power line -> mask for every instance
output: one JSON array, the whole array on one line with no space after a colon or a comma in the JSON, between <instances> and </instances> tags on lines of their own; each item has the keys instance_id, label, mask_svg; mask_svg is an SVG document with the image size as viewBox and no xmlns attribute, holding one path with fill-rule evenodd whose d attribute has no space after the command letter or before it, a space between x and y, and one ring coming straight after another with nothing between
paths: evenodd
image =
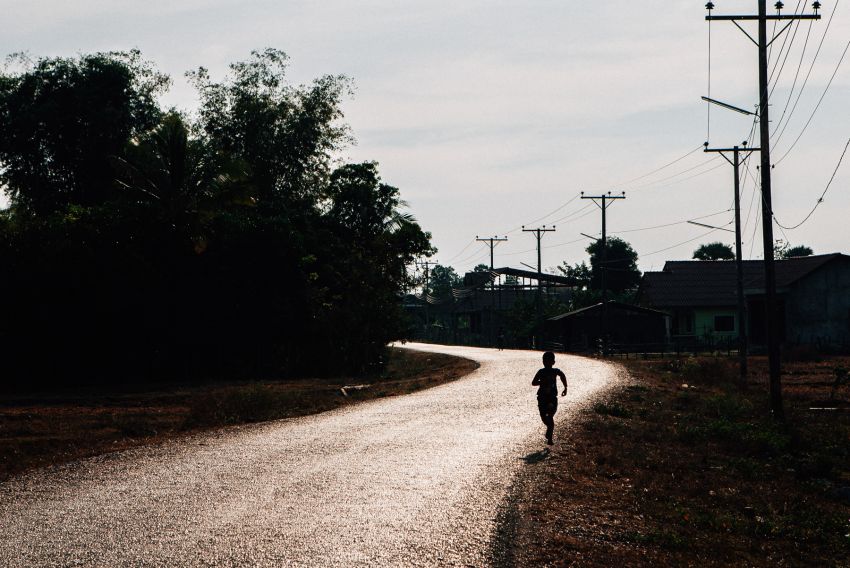
<instances>
[{"instance_id":1,"label":"power line","mask_svg":"<svg viewBox=\"0 0 850 568\"><path fill-rule=\"evenodd\" d=\"M679 221L673 222L647 227L637 228L611 232L611 234L619 234L644 231L673 226L681 224L685 224L690 221L708 218L722 214L727 213L733 209L728 208L727 209L710 214L705 215Z\"/></svg>"},{"instance_id":2,"label":"power line","mask_svg":"<svg viewBox=\"0 0 850 568\"><path fill-rule=\"evenodd\" d=\"M635 186L631 188L632 190L648 188L672 179L684 174L688 173L692 171L708 164L720 158L715 156L694 166L686 169L670 176L641 185Z\"/></svg>"},{"instance_id":3,"label":"power line","mask_svg":"<svg viewBox=\"0 0 850 568\"><path fill-rule=\"evenodd\" d=\"M652 252L639 255L640 258L644 258L650 256L673 249L683 245L694 241L704 237L719 230L721 230L717 227L695 237L678 243ZM728 222L724 227L732 223L733 222Z\"/></svg>"},{"instance_id":4,"label":"power line","mask_svg":"<svg viewBox=\"0 0 850 568\"><path fill-rule=\"evenodd\" d=\"M475 239L470 240L467 245L463 247L463 249L455 255L446 261L448 263L452 262L455 259L460 256L476 242Z\"/></svg>"},{"instance_id":5,"label":"power line","mask_svg":"<svg viewBox=\"0 0 850 568\"><path fill-rule=\"evenodd\" d=\"M824 99L845 57L850 46L850 41L848 41L833 73L819 100L802 130L788 149L775 163L775 165L781 163L785 158L793 149L799 141L807 129Z\"/></svg>"},{"instance_id":6,"label":"power line","mask_svg":"<svg viewBox=\"0 0 850 568\"><path fill-rule=\"evenodd\" d=\"M771 135L771 139L778 132L786 115L787 110L794 93L802 66L813 25L813 21L810 21L807 31L806 36L800 56L797 69L795 73L794 79L779 120L777 121L777 125L772 134ZM788 117L790 120L790 113Z\"/></svg>"},{"instance_id":7,"label":"power line","mask_svg":"<svg viewBox=\"0 0 850 568\"><path fill-rule=\"evenodd\" d=\"M776 139L776 143L778 143L789 123L791 117L795 111L810 77L830 27L838 6L840 0L836 0L835 6L831 14L812 60L810 67L795 100L794 104L784 126L783 126Z\"/></svg>"},{"instance_id":8,"label":"power line","mask_svg":"<svg viewBox=\"0 0 850 568\"><path fill-rule=\"evenodd\" d=\"M824 197L835 177L838 171L850 144L850 140L849 138L842 152L838 162L824 190L809 213L805 217L804 219L795 225L788 227L781 224L774 214L773 218L777 225L782 229L792 230L796 229L808 221L812 216L821 203L823 203Z\"/></svg>"}]
</instances>

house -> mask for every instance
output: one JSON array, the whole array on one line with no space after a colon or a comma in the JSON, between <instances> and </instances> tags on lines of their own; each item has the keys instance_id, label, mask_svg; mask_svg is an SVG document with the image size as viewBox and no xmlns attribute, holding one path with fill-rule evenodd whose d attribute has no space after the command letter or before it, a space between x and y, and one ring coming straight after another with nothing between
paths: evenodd
<instances>
[{"instance_id":1,"label":"house","mask_svg":"<svg viewBox=\"0 0 850 568\"><path fill-rule=\"evenodd\" d=\"M597 304L555 316L546 321L546 336L563 345L567 351L583 351L595 348L604 328L609 341L618 344L641 345L655 344L661 347L669 343L670 315L658 310L612 301L607 301L603 315L603 303Z\"/></svg>"},{"instance_id":2,"label":"house","mask_svg":"<svg viewBox=\"0 0 850 568\"><path fill-rule=\"evenodd\" d=\"M711 342L737 339L741 322L737 321L737 273L735 261L668 261L661 272L645 272L638 294L638 302L644 306L668 312L672 315L672 340L693 338ZM780 336L783 341L800 344L825 344L850 345L850 256L835 253L775 261ZM766 342L764 263L759 260L743 261L744 291L746 306L746 329L750 344L761 345Z\"/></svg>"}]
</instances>

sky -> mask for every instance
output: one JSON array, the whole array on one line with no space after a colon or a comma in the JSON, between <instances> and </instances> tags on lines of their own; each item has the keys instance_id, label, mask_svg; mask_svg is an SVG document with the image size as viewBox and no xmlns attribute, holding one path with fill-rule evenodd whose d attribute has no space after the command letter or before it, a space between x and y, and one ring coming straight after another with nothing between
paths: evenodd
<instances>
[{"instance_id":1,"label":"sky","mask_svg":"<svg viewBox=\"0 0 850 568\"><path fill-rule=\"evenodd\" d=\"M626 193L608 209L607 231L628 241L638 253L641 270L660 270L665 260L688 259L699 244L716 241L734 244L734 233L687 224L687 219L732 229L733 169L720 156L700 151L706 139L712 147L736 145L749 137L753 118L714 106L708 114L704 94L752 111L757 101L757 49L729 22L706 23L704 2L630 2L520 1L262 0L75 0L0 0L0 56L23 51L37 57L137 48L174 82L161 104L192 112L198 100L183 73L204 65L215 78L223 78L230 63L246 59L252 49L280 48L290 56L290 82L301 85L327 73L351 76L356 90L342 105L356 142L338 157L345 162L377 161L384 181L396 187L439 251L433 259L462 272L489 260L489 249L474 237L508 236L495 250L495 266L536 265L535 238L519 227L556 226L542 241L543 269L587 260L586 247L600 230L601 210L578 194ZM795 24L775 41L770 52L774 81L771 109L774 214L778 223L791 228L806 217L827 185L850 135L850 55L838 66L850 38L850 1L823 1L821 22ZM797 229L774 228L775 237L810 246L817 253L850 252L850 156L846 158L816 212ZM755 156L749 169L743 169L742 212L744 258L762 258ZM758 8L755 0L716 0L715 14L752 13ZM785 13L812 8L794 0L786 2Z\"/></svg>"}]
</instances>

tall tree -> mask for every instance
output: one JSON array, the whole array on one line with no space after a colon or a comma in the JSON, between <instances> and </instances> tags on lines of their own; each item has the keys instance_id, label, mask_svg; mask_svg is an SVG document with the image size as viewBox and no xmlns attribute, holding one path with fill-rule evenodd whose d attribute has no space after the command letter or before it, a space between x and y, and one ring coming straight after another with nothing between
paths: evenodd
<instances>
[{"instance_id":1,"label":"tall tree","mask_svg":"<svg viewBox=\"0 0 850 568\"><path fill-rule=\"evenodd\" d=\"M348 126L341 122L343 115L341 108L342 97L350 92L350 81L344 76L322 76L306 87L294 87L286 81L287 55L279 50L252 51L250 59L230 65L230 75L222 82L214 82L206 69L201 68L190 75L201 97L200 124L212 141L229 154L249 164L261 207L291 206L310 202L329 181L334 153L351 141Z\"/></svg>"},{"instance_id":2,"label":"tall tree","mask_svg":"<svg viewBox=\"0 0 850 568\"><path fill-rule=\"evenodd\" d=\"M714 243L703 244L698 247L694 252L692 257L693 259L709 261L720 260L734 260L735 256L731 246L720 242L712 242Z\"/></svg>"},{"instance_id":3,"label":"tall tree","mask_svg":"<svg viewBox=\"0 0 850 568\"><path fill-rule=\"evenodd\" d=\"M138 51L100 53L74 58L42 58L19 73L0 74L0 165L0 186L5 186L14 206L39 213L57 211L71 204L96 205L116 198L114 173L109 166L109 159L123 156L130 138L150 129L158 122L160 114L155 98L168 85L168 79L143 60Z\"/></svg>"}]
</instances>

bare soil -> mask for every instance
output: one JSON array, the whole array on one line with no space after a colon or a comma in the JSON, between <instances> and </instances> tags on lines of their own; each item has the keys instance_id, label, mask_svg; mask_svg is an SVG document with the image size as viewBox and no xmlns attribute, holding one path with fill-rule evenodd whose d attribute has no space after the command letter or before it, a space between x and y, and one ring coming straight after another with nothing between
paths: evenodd
<instances>
[{"instance_id":1,"label":"bare soil","mask_svg":"<svg viewBox=\"0 0 850 568\"><path fill-rule=\"evenodd\" d=\"M5 395L0 400L0 480L30 469L151 443L199 429L307 415L374 398L404 394L457 379L475 370L479 364L469 360L441 354L425 353L393 348L385 370L381 374L364 378L269 380L212 384L202 386L178 384L117 389L76 389L72 391Z\"/></svg>"},{"instance_id":2,"label":"bare soil","mask_svg":"<svg viewBox=\"0 0 850 568\"><path fill-rule=\"evenodd\" d=\"M750 358L751 375L746 391L736 385L737 367L734 359L703 357L690 359L622 361L632 376L630 383L619 388L560 431L563 437L552 449L529 456L506 513L513 548L502 564L521 566L850 566L850 384L839 388L831 399L836 369L850 369L850 357L836 357L804 362L785 362L783 372L786 422L777 422L769 416L765 358Z\"/></svg>"}]
</instances>

